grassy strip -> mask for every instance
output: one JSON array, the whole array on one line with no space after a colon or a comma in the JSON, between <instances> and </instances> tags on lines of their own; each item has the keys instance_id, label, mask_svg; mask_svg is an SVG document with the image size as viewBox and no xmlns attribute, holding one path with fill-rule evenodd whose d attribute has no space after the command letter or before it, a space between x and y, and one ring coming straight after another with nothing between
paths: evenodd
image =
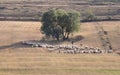
<instances>
[{"instance_id":1,"label":"grassy strip","mask_svg":"<svg viewBox=\"0 0 120 75\"><path fill-rule=\"evenodd\" d=\"M11 69L7 68L9 69L0 69L0 73L3 72L10 72L14 74L23 74L21 75L32 74L36 73L43 74L58 74L58 75L62 73L63 74L79 74L83 73L81 74L86 73L86 75L91 74L91 73L94 74L106 74L115 75L119 75L120 73L120 69L80 69L68 68L64 69L64 68L61 69L57 68L59 69L53 68L45 68L31 69L27 68L29 69L25 68L27 69L23 68L25 69Z\"/></svg>"}]
</instances>

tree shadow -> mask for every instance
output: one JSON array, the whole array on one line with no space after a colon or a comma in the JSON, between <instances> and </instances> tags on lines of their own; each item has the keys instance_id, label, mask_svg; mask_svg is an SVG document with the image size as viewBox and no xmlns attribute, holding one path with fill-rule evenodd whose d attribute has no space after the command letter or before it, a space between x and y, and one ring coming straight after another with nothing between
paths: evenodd
<instances>
[{"instance_id":1,"label":"tree shadow","mask_svg":"<svg viewBox=\"0 0 120 75\"><path fill-rule=\"evenodd\" d=\"M18 43L14 43L10 45L0 46L0 50L2 50L10 48L14 49L17 48L28 48L32 46L27 45L23 45L22 42L16 42Z\"/></svg>"},{"instance_id":2,"label":"tree shadow","mask_svg":"<svg viewBox=\"0 0 120 75\"><path fill-rule=\"evenodd\" d=\"M61 44L65 42L70 42L71 43L73 41L75 43L80 41L84 39L84 37L80 35L73 37L66 40L59 40L61 41L53 40L49 39L51 40L46 39L48 40L42 39L38 42L43 42L48 44L57 45Z\"/></svg>"},{"instance_id":3,"label":"tree shadow","mask_svg":"<svg viewBox=\"0 0 120 75\"><path fill-rule=\"evenodd\" d=\"M67 41L71 42L72 41L75 43L80 41L84 39L84 37L80 35L79 35L77 36L76 36L67 40Z\"/></svg>"},{"instance_id":4,"label":"tree shadow","mask_svg":"<svg viewBox=\"0 0 120 75\"><path fill-rule=\"evenodd\" d=\"M59 41L55 40L42 40L44 39L38 40L26 40L28 41L32 41L36 43L48 44L53 45L57 45L61 44L65 42L70 42L70 44L73 40L74 43L81 41L83 38L84 40L84 37L80 35L78 36L77 36L73 38L67 39L69 40L62 41L64 40ZM14 43L10 45L0 46L0 50L2 50L10 48L14 49L19 48L29 48L33 46L29 45L25 45L21 42L16 42L18 43Z\"/></svg>"}]
</instances>

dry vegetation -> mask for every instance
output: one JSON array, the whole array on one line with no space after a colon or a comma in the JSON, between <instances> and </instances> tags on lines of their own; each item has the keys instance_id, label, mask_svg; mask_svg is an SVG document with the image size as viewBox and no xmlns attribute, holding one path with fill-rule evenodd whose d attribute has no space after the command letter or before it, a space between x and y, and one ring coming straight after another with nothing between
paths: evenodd
<instances>
[{"instance_id":1,"label":"dry vegetation","mask_svg":"<svg viewBox=\"0 0 120 75\"><path fill-rule=\"evenodd\" d=\"M25 19L26 20L38 20L40 16L41 18L42 13L51 8L59 8L67 10L75 9L73 10L81 11L79 12L83 15L81 16L84 17L89 9L96 15L98 19L108 19L110 17L114 19L119 19L120 17L120 9L119 9L120 7L119 2L113 4L113 5L109 2L108 2L104 4L96 4L95 2L91 2L94 0L1 0L0 3L0 19L13 19L17 20L15 19L21 20ZM99 10L101 11L98 11Z\"/></svg>"},{"instance_id":2,"label":"dry vegetation","mask_svg":"<svg viewBox=\"0 0 120 75\"><path fill-rule=\"evenodd\" d=\"M120 73L120 59L119 55L114 54L74 54L76 55L68 54L60 54L52 52L53 53L48 52L47 49L39 48L35 48L24 46L20 44L21 41L32 40L39 40L41 39L43 35L41 34L39 30L41 23L39 22L25 22L7 21L0 21L0 66L0 75L119 75ZM76 41L75 45L76 44L78 44L83 43L83 44L95 47L99 47L103 49L105 49L104 48L98 34L98 30L96 28L96 22L93 22L89 23L82 23L80 33L75 33L74 36L78 36L82 35L84 38L80 40ZM119 51L120 49L120 42L119 38L120 36L120 32L119 28L120 26L120 22L119 21L113 22L115 21L111 22L98 22L104 29L104 30L108 32L108 36L110 40L110 42L113 48L114 49Z\"/></svg>"},{"instance_id":3,"label":"dry vegetation","mask_svg":"<svg viewBox=\"0 0 120 75\"><path fill-rule=\"evenodd\" d=\"M114 53L108 54L74 54L76 55L70 54L61 54L53 52L48 52L48 50L44 48L34 48L22 45L20 41L35 40L41 40L44 35L40 33L40 29L41 23L39 22L34 22L6 21L0 21L0 75L120 75L120 56ZM111 17L115 19L120 19L120 3L113 3L109 2L101 4L97 3L91 2L93 0L0 0L0 19L2 20L6 19L15 20L38 20L43 12L49 9L54 7L69 10L74 9L81 12L82 16L82 17L86 14L86 10L90 10L98 17L96 18L105 19ZM105 49L109 49L110 45L115 52L120 52L120 21L113 21L109 22L105 21L106 22L90 22L82 23L81 27L80 28L80 32L74 33L74 36L71 36L71 38L74 38L75 44L78 45L82 43L83 44L94 47L98 47L104 50ZM71 44L69 43L71 42L67 41L62 43L63 44ZM107 34L106 34L102 32L107 32Z\"/></svg>"}]
</instances>

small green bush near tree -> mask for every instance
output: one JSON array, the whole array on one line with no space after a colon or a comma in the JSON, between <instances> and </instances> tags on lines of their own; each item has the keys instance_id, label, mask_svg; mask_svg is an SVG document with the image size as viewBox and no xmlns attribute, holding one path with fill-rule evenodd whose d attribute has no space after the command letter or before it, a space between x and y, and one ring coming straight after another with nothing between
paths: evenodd
<instances>
[{"instance_id":1,"label":"small green bush near tree","mask_svg":"<svg viewBox=\"0 0 120 75\"><path fill-rule=\"evenodd\" d=\"M85 18L84 20L89 21L96 20L97 18L91 9L87 9L86 11Z\"/></svg>"},{"instance_id":2,"label":"small green bush near tree","mask_svg":"<svg viewBox=\"0 0 120 75\"><path fill-rule=\"evenodd\" d=\"M42 26L40 30L43 31L41 32L47 36L52 36L52 37L57 39L58 40L62 40L60 39L64 40L69 39L70 34L74 32L79 30L80 24L80 13L76 11L72 10L73 11L67 11L60 9L51 9L49 10L43 14L42 19Z\"/></svg>"}]
</instances>

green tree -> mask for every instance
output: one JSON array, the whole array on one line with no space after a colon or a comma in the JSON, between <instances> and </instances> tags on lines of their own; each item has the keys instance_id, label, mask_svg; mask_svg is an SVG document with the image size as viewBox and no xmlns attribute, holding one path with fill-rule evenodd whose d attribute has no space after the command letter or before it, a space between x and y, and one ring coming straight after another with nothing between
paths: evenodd
<instances>
[{"instance_id":1,"label":"green tree","mask_svg":"<svg viewBox=\"0 0 120 75\"><path fill-rule=\"evenodd\" d=\"M73 32L78 30L79 29L80 21L80 16L79 12L75 11L67 12L61 9L52 9L44 13L42 17L42 21L43 25L42 24L41 30L45 35L55 37L57 40L64 39L62 40L69 39L69 35Z\"/></svg>"},{"instance_id":2,"label":"green tree","mask_svg":"<svg viewBox=\"0 0 120 75\"><path fill-rule=\"evenodd\" d=\"M80 13L76 11L72 11L67 13L67 15L64 15L63 19L64 21L63 22L64 24L63 23L61 27L62 27L63 33L62 34L63 34L63 39L69 39L69 36L72 32L77 31L79 30L79 26L80 26ZM63 26L63 27L62 26Z\"/></svg>"},{"instance_id":3,"label":"green tree","mask_svg":"<svg viewBox=\"0 0 120 75\"><path fill-rule=\"evenodd\" d=\"M52 9L48 11L43 14L42 19L43 26L41 27L41 31L47 35L47 36L51 36L56 38L58 41L60 39L62 32L61 26L59 24L59 20L62 16L64 13L64 12L65 11L56 9Z\"/></svg>"}]
</instances>

